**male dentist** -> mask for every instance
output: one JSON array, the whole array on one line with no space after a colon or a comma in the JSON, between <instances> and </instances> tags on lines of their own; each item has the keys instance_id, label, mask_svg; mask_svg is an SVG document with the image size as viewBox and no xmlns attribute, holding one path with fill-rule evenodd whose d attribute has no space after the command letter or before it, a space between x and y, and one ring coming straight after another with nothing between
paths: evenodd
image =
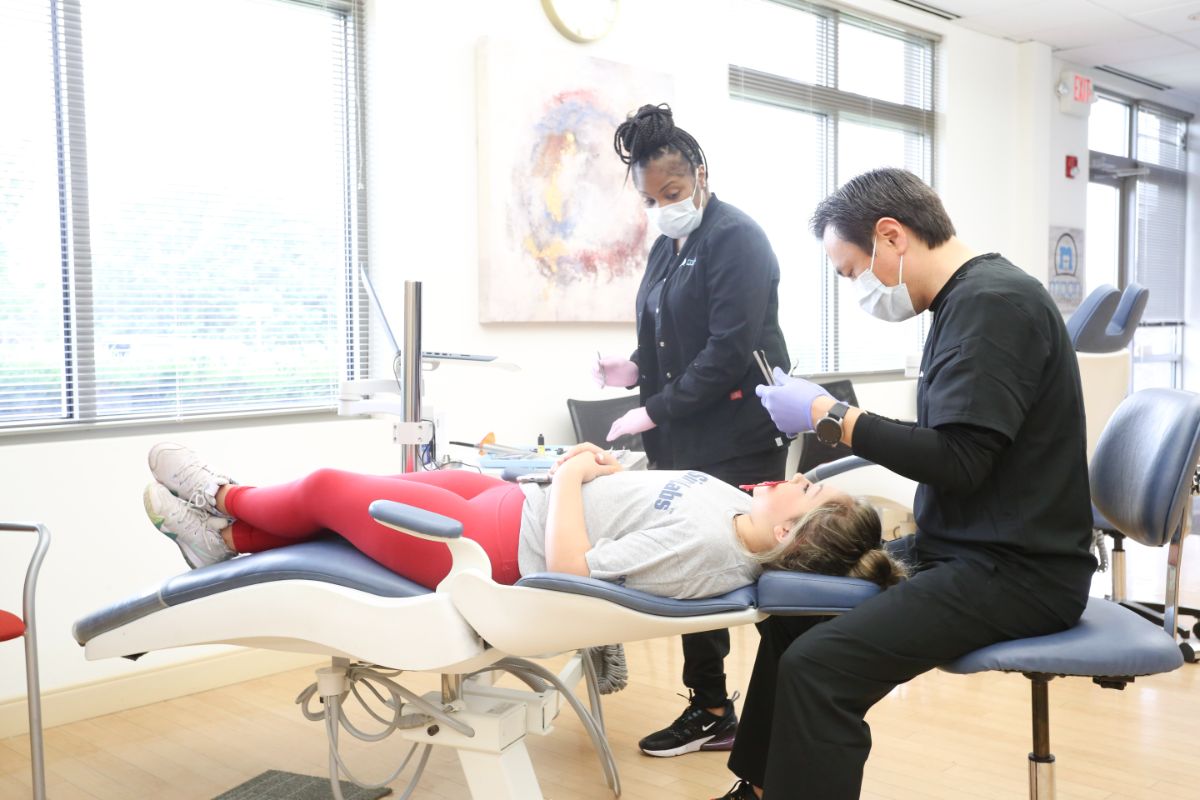
<instances>
[{"instance_id":1,"label":"male dentist","mask_svg":"<svg viewBox=\"0 0 1200 800\"><path fill-rule=\"evenodd\" d=\"M778 385L758 387L763 404L780 430L792 434L814 430L823 442L845 442L856 454L919 483L914 506L918 533L888 545L912 567L912 576L842 616L826 620L775 616L760 624L761 642L729 768L740 778L725 800L766 796L770 800L850 800L858 797L872 738L863 715L895 686L971 651L1002 640L1053 633L1071 627L1083 612L1095 563L1089 552L1091 520L1083 406L1077 362L1061 316L1041 283L996 253L976 254L958 238L938 196L916 176L899 169L880 169L855 177L819 204L811 223L838 274L857 291L864 312L897 323L928 309L932 315L917 385L917 424L895 421L836 401L815 384L777 372Z\"/></svg>"}]
</instances>

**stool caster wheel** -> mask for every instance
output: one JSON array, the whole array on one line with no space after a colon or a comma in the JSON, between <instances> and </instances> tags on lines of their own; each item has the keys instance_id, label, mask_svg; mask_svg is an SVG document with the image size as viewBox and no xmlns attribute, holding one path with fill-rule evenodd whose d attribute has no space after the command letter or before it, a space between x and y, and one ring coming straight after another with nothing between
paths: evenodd
<instances>
[{"instance_id":1,"label":"stool caster wheel","mask_svg":"<svg viewBox=\"0 0 1200 800\"><path fill-rule=\"evenodd\" d=\"M1200 638L1200 622L1197 622L1192 629L1193 634L1198 638Z\"/></svg>"},{"instance_id":2,"label":"stool caster wheel","mask_svg":"<svg viewBox=\"0 0 1200 800\"><path fill-rule=\"evenodd\" d=\"M1189 643L1185 642L1181 642L1179 646L1185 662L1190 663L1197 663L1198 659L1196 649Z\"/></svg>"}]
</instances>

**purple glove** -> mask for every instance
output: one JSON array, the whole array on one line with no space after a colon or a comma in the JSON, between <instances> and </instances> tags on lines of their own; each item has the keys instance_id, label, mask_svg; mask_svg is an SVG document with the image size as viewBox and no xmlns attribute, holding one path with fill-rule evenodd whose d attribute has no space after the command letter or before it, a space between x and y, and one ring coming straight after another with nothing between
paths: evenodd
<instances>
[{"instance_id":1,"label":"purple glove","mask_svg":"<svg viewBox=\"0 0 1200 800\"><path fill-rule=\"evenodd\" d=\"M773 370L776 386L760 385L756 387L756 393L778 429L788 435L813 431L812 406L815 399L831 395L819 385L804 379L787 376L778 366Z\"/></svg>"},{"instance_id":2,"label":"purple glove","mask_svg":"<svg viewBox=\"0 0 1200 800\"><path fill-rule=\"evenodd\" d=\"M607 435L606 440L611 442L622 436L637 434L655 428L656 424L652 421L644 407L639 407L629 411L613 423Z\"/></svg>"},{"instance_id":3,"label":"purple glove","mask_svg":"<svg viewBox=\"0 0 1200 800\"><path fill-rule=\"evenodd\" d=\"M592 377L600 388L607 386L624 388L636 385L640 376L637 364L626 358L617 356L605 356L597 359L592 366Z\"/></svg>"}]
</instances>

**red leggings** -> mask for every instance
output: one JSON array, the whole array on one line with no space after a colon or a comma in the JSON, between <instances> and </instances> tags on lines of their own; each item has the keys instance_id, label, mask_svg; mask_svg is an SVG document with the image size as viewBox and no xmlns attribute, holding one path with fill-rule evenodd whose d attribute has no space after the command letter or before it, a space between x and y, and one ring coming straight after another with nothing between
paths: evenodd
<instances>
[{"instance_id":1,"label":"red leggings","mask_svg":"<svg viewBox=\"0 0 1200 800\"><path fill-rule=\"evenodd\" d=\"M367 513L370 502L380 499L396 501L451 517L463 523L465 536L479 543L491 559L493 580L510 585L518 579L517 550L524 494L518 485L469 471L449 470L389 476L375 476L322 468L297 481L272 487L231 486L223 501L229 514L236 518L231 531L237 552L255 552L284 546L315 537L328 530L341 535L374 560L406 578L432 589L449 572L451 560L445 545L409 536L379 524Z\"/></svg>"}]
</instances>

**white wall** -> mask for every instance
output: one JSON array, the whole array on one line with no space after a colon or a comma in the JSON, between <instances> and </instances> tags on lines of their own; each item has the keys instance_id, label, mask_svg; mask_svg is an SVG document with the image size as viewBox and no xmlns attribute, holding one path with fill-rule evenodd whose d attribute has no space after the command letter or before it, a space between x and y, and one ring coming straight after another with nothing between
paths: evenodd
<instances>
[{"instance_id":1,"label":"white wall","mask_svg":"<svg viewBox=\"0 0 1200 800\"><path fill-rule=\"evenodd\" d=\"M502 440L529 441L541 431L552 442L570 437L565 398L601 396L587 376L595 350L625 352L634 346L632 325L482 325L477 322L477 228L475 47L482 36L512 39L531 49L579 52L675 73L677 113L705 144L716 169L730 147L763 145L723 140L720 123L728 105L721 33L736 8L734 0L642 0L623 4L618 28L604 41L586 48L563 41L533 2L412 3L377 0L368 4L370 63L369 110L371 258L393 323L400 325L403 279L423 280L425 348L493 353L522 366L519 372L449 364L427 378L427 399L446 413L451 438L473 439L492 429ZM101 435L75 435L0 443L0 473L5 478L0 517L45 520L56 536L41 584L43 684L47 692L196 657L194 652L149 655L140 662L86 662L68 634L73 620L137 587L152 584L183 567L178 555L145 521L138 498L147 477L143 459L149 445L162 438L181 439L196 446L245 481L273 482L322 465L386 472L397 460L386 424L328 419L240 425L179 425ZM941 34L937 183L964 240L981 251L999 250L1035 274L1044 275L1053 186L1044 178L1052 158L1052 60L1044 45L1017 45L958 28L883 0L860 0L855 7ZM913 416L911 383L864 385L863 404L883 414ZM23 694L19 647L0 648L0 701ZM0 560L7 565L17 558L16 544L0 543ZM17 607L8 585L0 607Z\"/></svg>"},{"instance_id":2,"label":"white wall","mask_svg":"<svg viewBox=\"0 0 1200 800\"><path fill-rule=\"evenodd\" d=\"M597 351L626 352L634 347L631 324L482 325L477 322L476 113L473 73L476 44L483 36L514 40L531 49L578 52L675 74L677 115L700 140L717 170L729 148L764 144L726 141L720 123L729 106L721 30L731 29L736 0L650 0L623 4L617 30L596 45L572 45L557 34L534 3L401 4L380 1L369 5L372 51L370 96L372 257L392 323L400 319L403 279L422 279L425 299L424 341L426 348L494 353L523 367L516 374L465 366L446 366L426 382L427 398L447 413L452 437L470 439L492 429L503 439L528 441L542 431L551 441L571 435L563 408L566 397L603 397L588 380L588 364ZM1044 111L1049 54L1042 45L1021 46L951 26L933 17L877 0L854 5L943 35L937 182L962 237L981 251L1000 250L1031 271L1044 274L1047 229L1044 172L1049 133ZM420 80L395 82L391 76L420 75ZM1034 117L1039 127L1031 136L1027 126ZM903 415L904 408L877 410Z\"/></svg>"},{"instance_id":3,"label":"white wall","mask_svg":"<svg viewBox=\"0 0 1200 800\"><path fill-rule=\"evenodd\" d=\"M320 465L379 472L398 471L399 452L391 443L390 423L374 420L340 420L328 415L318 418L237 424L158 426L125 434L115 431L82 436L36 437L0 443L0 473L3 477L0 517L9 520L39 521L49 526L53 540L39 579L37 611L43 691L49 694L66 687L145 671L233 650L213 647L184 651L151 653L135 663L122 660L87 662L70 633L74 621L90 612L187 569L177 548L150 525L141 506L140 492L151 479L145 460L150 445L165 439L184 441L244 483L284 482ZM20 610L19 567L28 561L34 537L6 533L0 537L0 562L7 576L0 586L0 608ZM0 701L24 695L23 656L19 642L0 647ZM4 721L18 718L0 713L0 738L16 731L4 730Z\"/></svg>"}]
</instances>

